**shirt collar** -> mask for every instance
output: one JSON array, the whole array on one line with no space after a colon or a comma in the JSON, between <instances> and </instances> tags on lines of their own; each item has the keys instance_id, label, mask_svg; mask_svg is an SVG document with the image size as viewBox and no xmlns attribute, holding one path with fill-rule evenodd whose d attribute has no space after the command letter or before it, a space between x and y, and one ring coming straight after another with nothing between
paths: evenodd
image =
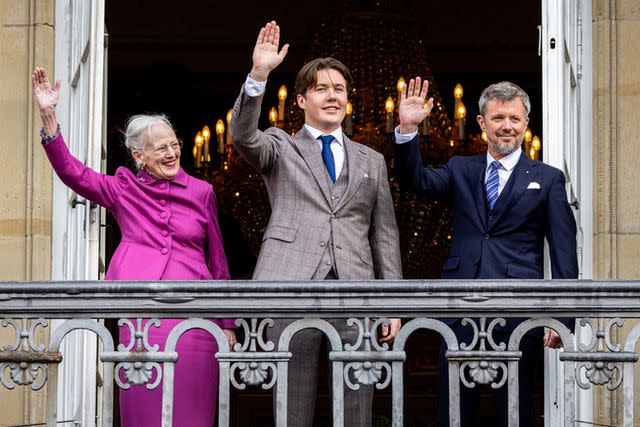
<instances>
[{"instance_id":1,"label":"shirt collar","mask_svg":"<svg viewBox=\"0 0 640 427\"><path fill-rule=\"evenodd\" d=\"M143 168L141 168L136 175L137 180L142 183L149 185L151 185L157 182L162 182L166 180L159 180L151 175ZM183 187L187 187L188 176L184 170L180 167L178 172L175 178L169 181Z\"/></svg>"},{"instance_id":2,"label":"shirt collar","mask_svg":"<svg viewBox=\"0 0 640 427\"><path fill-rule=\"evenodd\" d=\"M342 146L344 145L343 138L343 133L341 127L337 128L328 135L332 135L338 143L338 144ZM327 134L307 124L304 124L305 127L314 139L318 139L321 135L327 135Z\"/></svg>"},{"instance_id":3,"label":"shirt collar","mask_svg":"<svg viewBox=\"0 0 640 427\"><path fill-rule=\"evenodd\" d=\"M502 168L510 172L517 164L519 160L523 150L518 149L499 160ZM494 160L495 160L487 150L487 171Z\"/></svg>"}]
</instances>

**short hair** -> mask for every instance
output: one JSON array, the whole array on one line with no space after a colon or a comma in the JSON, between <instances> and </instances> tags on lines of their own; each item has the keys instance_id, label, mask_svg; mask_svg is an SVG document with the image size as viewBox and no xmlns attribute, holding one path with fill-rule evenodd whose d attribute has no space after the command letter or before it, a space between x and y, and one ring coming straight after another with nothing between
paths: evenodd
<instances>
[{"instance_id":1,"label":"short hair","mask_svg":"<svg viewBox=\"0 0 640 427\"><path fill-rule=\"evenodd\" d=\"M295 90L297 94L305 95L308 89L315 87L317 83L317 74L319 70L332 69L337 71L345 78L347 93L350 92L352 80L351 74L349 68L340 61L332 57L325 57L323 58L316 58L305 64L300 70L297 75L295 83Z\"/></svg>"},{"instance_id":2,"label":"short hair","mask_svg":"<svg viewBox=\"0 0 640 427\"><path fill-rule=\"evenodd\" d=\"M525 117L528 118L531 107L530 99L526 92L517 85L507 81L503 81L491 85L484 89L478 102L480 114L484 116L487 102L495 99L503 101L510 101L516 98L520 98L524 106L525 112Z\"/></svg>"},{"instance_id":3,"label":"short hair","mask_svg":"<svg viewBox=\"0 0 640 427\"><path fill-rule=\"evenodd\" d=\"M151 115L133 115L127 122L124 134L125 139L124 144L130 153L135 150L144 150L145 136L150 136L151 127L158 124L165 124L172 130L174 130L167 116L163 114L155 114Z\"/></svg>"}]
</instances>

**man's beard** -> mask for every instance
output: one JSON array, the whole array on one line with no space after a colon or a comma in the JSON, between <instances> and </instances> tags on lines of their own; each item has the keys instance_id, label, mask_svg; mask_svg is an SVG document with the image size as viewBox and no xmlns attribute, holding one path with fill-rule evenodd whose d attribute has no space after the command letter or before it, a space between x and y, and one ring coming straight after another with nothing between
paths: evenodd
<instances>
[{"instance_id":1,"label":"man's beard","mask_svg":"<svg viewBox=\"0 0 640 427\"><path fill-rule=\"evenodd\" d=\"M493 151L501 155L505 156L512 153L518 149L521 145L522 141L517 135L512 142L500 142L498 138L496 138L496 141L488 140L488 143Z\"/></svg>"}]
</instances>

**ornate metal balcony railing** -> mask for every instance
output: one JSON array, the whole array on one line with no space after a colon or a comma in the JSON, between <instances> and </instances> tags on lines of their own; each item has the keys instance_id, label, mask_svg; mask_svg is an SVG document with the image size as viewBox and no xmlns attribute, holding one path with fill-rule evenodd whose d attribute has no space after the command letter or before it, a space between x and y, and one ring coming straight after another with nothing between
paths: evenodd
<instances>
[{"instance_id":1,"label":"ornate metal balcony railing","mask_svg":"<svg viewBox=\"0 0 640 427\"><path fill-rule=\"evenodd\" d=\"M172 426L174 364L179 356L175 347L182 333L195 327L207 331L217 340L219 368L218 425L229 426L230 388L261 387L265 389L276 387L279 426L286 426L287 381L287 363L291 356L287 345L295 333L306 328L316 328L328 335L331 351L334 426L343 426L343 398L345 387L356 389L362 384L374 384L379 390L391 385L393 426L403 426L403 367L407 339L418 329L432 330L441 335L448 346L451 426L459 425L459 389L478 383L508 388L510 426L518 426L518 365L520 340L529 329L544 326L556 329L565 344L559 358L564 364L565 426L575 425L575 386L586 389L593 384L615 389L624 384L624 426L633 426L634 366L638 359L636 344L640 335L640 325L634 327L620 343L612 342L612 330L623 325L623 318L640 318L640 282L552 281L457 281L276 282L64 282L0 283L0 316L3 326L15 329L15 340L0 351L0 378L4 387L29 386L36 391L47 384L47 426L56 425L58 365L65 356L59 352L63 338L74 329L93 331L103 343L99 356L103 363L102 426L112 426L114 388L145 384L148 388L163 387L163 426ZM150 347L147 337L151 324L127 319L187 318L172 330L164 348ZM114 338L97 319L113 318L130 327L133 339L144 351L131 351L134 345L114 347ZM237 326L244 330L244 340L231 350L220 327L204 318L237 318ZM390 347L378 344L377 327L388 317L403 317L403 327ZM468 318L475 332L471 343L460 343L448 325L437 318ZM578 317L581 325L590 327L591 338L588 345L576 345L568 328L553 318ZM493 328L509 317L528 318L516 327L507 342L494 342ZM342 342L334 327L324 319L344 318L348 325L360 331L356 343ZM266 341L265 332L275 318L299 319L284 330L278 342ZM36 328L47 326L48 319L68 319L52 332L47 346L34 342ZM149 382L151 370L159 372L153 384ZM126 383L119 380L118 370L126 372Z\"/></svg>"}]
</instances>

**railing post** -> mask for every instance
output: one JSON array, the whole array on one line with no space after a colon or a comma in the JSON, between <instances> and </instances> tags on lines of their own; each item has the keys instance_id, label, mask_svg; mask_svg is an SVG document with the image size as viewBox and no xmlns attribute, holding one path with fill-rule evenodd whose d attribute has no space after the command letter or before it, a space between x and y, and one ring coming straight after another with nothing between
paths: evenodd
<instances>
[{"instance_id":1,"label":"railing post","mask_svg":"<svg viewBox=\"0 0 640 427\"><path fill-rule=\"evenodd\" d=\"M508 427L519 427L519 360L508 360L508 388L507 392L508 408Z\"/></svg>"},{"instance_id":2,"label":"railing post","mask_svg":"<svg viewBox=\"0 0 640 427\"><path fill-rule=\"evenodd\" d=\"M404 391L403 376L403 361L392 361L392 423L393 427L404 427L404 396L403 389Z\"/></svg>"},{"instance_id":3,"label":"railing post","mask_svg":"<svg viewBox=\"0 0 640 427\"><path fill-rule=\"evenodd\" d=\"M58 373L59 364L50 364L48 367L47 396L47 401L46 405L47 409L46 418L46 427L56 427L57 423L57 395Z\"/></svg>"},{"instance_id":4,"label":"railing post","mask_svg":"<svg viewBox=\"0 0 640 427\"><path fill-rule=\"evenodd\" d=\"M340 361L334 361L333 364L332 374L333 402L333 427L344 427L344 362Z\"/></svg>"},{"instance_id":5,"label":"railing post","mask_svg":"<svg viewBox=\"0 0 640 427\"><path fill-rule=\"evenodd\" d=\"M288 387L288 361L277 361L277 375L278 375L276 387L276 422L276 427L287 427L287 403Z\"/></svg>"},{"instance_id":6,"label":"railing post","mask_svg":"<svg viewBox=\"0 0 640 427\"><path fill-rule=\"evenodd\" d=\"M218 408L218 427L228 427L230 422L230 363L227 361L221 361L219 364L219 375Z\"/></svg>"},{"instance_id":7,"label":"railing post","mask_svg":"<svg viewBox=\"0 0 640 427\"><path fill-rule=\"evenodd\" d=\"M460 408L460 361L448 361L449 383L449 409L450 427L460 427L461 423Z\"/></svg>"}]
</instances>

